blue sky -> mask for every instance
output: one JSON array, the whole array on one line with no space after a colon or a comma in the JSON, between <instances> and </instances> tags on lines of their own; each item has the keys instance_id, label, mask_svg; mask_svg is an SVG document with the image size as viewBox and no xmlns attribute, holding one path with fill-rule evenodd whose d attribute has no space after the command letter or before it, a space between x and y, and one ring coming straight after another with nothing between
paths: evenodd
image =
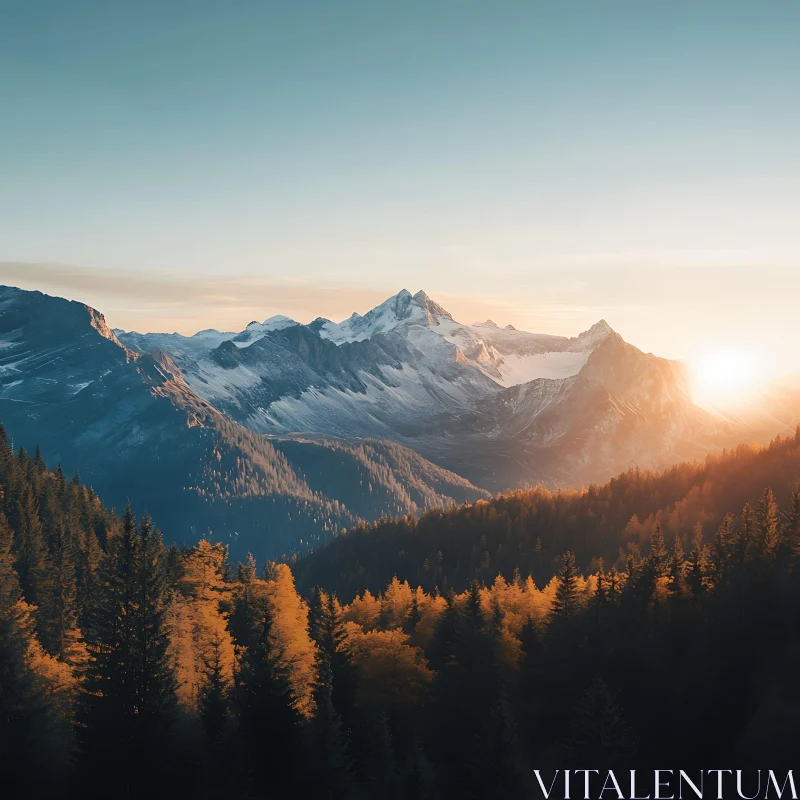
<instances>
[{"instance_id":1,"label":"blue sky","mask_svg":"<svg viewBox=\"0 0 800 800\"><path fill-rule=\"evenodd\" d=\"M282 311L305 321L319 314L336 318L364 310L400 288L424 289L466 321L489 316L530 329L574 334L601 316L642 348L680 357L701 338L709 347L737 336L774 350L800 331L791 298L800 288L800 2L547 2L346 2L51 2L0 0L0 263L0 280L81 298L101 308L113 325L190 332L207 326L232 327Z\"/></svg>"}]
</instances>

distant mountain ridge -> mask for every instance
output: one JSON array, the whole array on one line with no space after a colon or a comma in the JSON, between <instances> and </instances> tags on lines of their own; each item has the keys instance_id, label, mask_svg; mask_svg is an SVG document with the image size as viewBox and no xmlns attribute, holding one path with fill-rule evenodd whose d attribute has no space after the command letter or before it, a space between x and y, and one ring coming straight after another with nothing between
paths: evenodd
<instances>
[{"instance_id":1,"label":"distant mountain ridge","mask_svg":"<svg viewBox=\"0 0 800 800\"><path fill-rule=\"evenodd\" d=\"M453 473L431 464L398 444L376 441L353 443L309 440L280 444L239 426L192 390L178 362L167 349L168 338L159 336L160 347L148 352L124 346L97 311L83 304L8 287L0 287L0 418L17 445L32 450L39 443L46 459L70 472L79 470L84 481L94 486L105 502L122 508L130 491L138 512L149 509L172 540L192 542L204 535L229 542L238 556L252 550L260 560L318 544L361 519L377 519L385 515L416 514L428 508L473 500L488 494Z\"/></svg>"},{"instance_id":2,"label":"distant mountain ridge","mask_svg":"<svg viewBox=\"0 0 800 800\"><path fill-rule=\"evenodd\" d=\"M574 338L530 333L486 323L464 325L423 292L402 291L370 311L338 323L318 319L306 326L281 315L250 324L241 332L202 331L192 336L110 330L100 313L83 304L3 286L0 290L0 418L19 444L46 447L46 460L80 472L109 504L122 506L130 489L183 542L209 532L264 557L312 547L362 520L418 513L437 506L473 501L499 490L540 484L554 488L598 483L633 465L657 469L750 438L742 422L715 417L692 403L683 365L644 353L624 341L604 320Z\"/></svg>"},{"instance_id":3,"label":"distant mountain ridge","mask_svg":"<svg viewBox=\"0 0 800 800\"><path fill-rule=\"evenodd\" d=\"M363 315L355 314L338 324L320 317L305 326L282 317L279 326L260 325L257 337L226 334L216 347L188 345L183 337L169 340L189 386L206 401L254 431L283 437L313 433L352 439L371 437L399 441L439 464L493 491L539 483L566 486L601 480L634 464L656 468L680 459L697 457L735 439L735 426L693 405L685 370L679 364L645 354L622 340L604 319L574 338L502 328L490 321L465 326L423 291L412 294L404 289ZM128 347L143 349L165 342L163 335L117 334Z\"/></svg>"}]
</instances>

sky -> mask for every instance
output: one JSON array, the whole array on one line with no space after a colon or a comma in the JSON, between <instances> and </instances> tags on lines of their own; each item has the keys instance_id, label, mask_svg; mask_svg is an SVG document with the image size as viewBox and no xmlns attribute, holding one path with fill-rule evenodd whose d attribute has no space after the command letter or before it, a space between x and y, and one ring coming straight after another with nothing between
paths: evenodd
<instances>
[{"instance_id":1,"label":"sky","mask_svg":"<svg viewBox=\"0 0 800 800\"><path fill-rule=\"evenodd\" d=\"M103 311L111 325L140 330L241 329L247 322L281 312L306 323L318 315L338 319L367 310L399 289L424 290L465 323L488 318L528 330L575 335L603 317L631 343L662 356L692 359L724 351L772 373L800 368L800 313L800 47L799 2L569 0L565 2L447 0L276 2L0 0L0 282L83 300Z\"/></svg>"}]
</instances>

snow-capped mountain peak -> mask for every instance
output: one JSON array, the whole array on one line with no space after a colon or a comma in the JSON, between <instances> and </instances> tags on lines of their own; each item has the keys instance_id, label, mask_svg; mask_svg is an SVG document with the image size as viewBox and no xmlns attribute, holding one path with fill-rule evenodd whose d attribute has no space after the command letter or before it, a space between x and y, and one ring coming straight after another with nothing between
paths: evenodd
<instances>
[{"instance_id":1,"label":"snow-capped mountain peak","mask_svg":"<svg viewBox=\"0 0 800 800\"><path fill-rule=\"evenodd\" d=\"M470 366L502 386L508 387L540 378L562 378L574 375L584 366L589 356L613 331L604 319L579 336L571 338L519 331L512 324L501 327L491 319L471 325L464 325L421 290L413 295L405 288L362 316L356 313L338 324L322 318L315 320L308 327L338 345L366 340L377 334L398 334L414 347L430 356L436 350L438 358Z\"/></svg>"},{"instance_id":2,"label":"snow-capped mountain peak","mask_svg":"<svg viewBox=\"0 0 800 800\"><path fill-rule=\"evenodd\" d=\"M444 319L452 322L452 316L442 307L436 303L422 290L413 295L407 289L403 289L362 316L354 312L348 319L337 324L320 318L311 323L310 327L337 344L365 340L376 334L387 333L401 326L420 325L437 327Z\"/></svg>"},{"instance_id":3,"label":"snow-capped mountain peak","mask_svg":"<svg viewBox=\"0 0 800 800\"><path fill-rule=\"evenodd\" d=\"M300 324L292 319L283 315L275 315L268 318L262 322L254 321L248 324L244 331L233 337L232 340L237 347L246 347L271 332L285 329L286 328Z\"/></svg>"},{"instance_id":4,"label":"snow-capped mountain peak","mask_svg":"<svg viewBox=\"0 0 800 800\"><path fill-rule=\"evenodd\" d=\"M453 321L452 315L441 306L432 300L424 291L420 290L412 298L413 303L419 307L424 313L429 324L434 324L438 325L441 319L445 319Z\"/></svg>"},{"instance_id":5,"label":"snow-capped mountain peak","mask_svg":"<svg viewBox=\"0 0 800 800\"><path fill-rule=\"evenodd\" d=\"M600 344L611 335L615 335L615 331L610 326L605 319L602 319L583 332L577 337L571 340L572 343L570 349L575 350L592 350Z\"/></svg>"}]
</instances>

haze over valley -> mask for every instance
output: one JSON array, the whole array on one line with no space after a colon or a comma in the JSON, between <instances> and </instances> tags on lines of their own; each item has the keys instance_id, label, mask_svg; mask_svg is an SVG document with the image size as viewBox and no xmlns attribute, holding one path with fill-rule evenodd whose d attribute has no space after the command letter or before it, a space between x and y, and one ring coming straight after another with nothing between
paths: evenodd
<instances>
[{"instance_id":1,"label":"haze over valley","mask_svg":"<svg viewBox=\"0 0 800 800\"><path fill-rule=\"evenodd\" d=\"M364 315L355 314L338 323L321 317L304 326L283 315L253 322L237 333L206 329L193 336L111 330L100 312L82 304L6 286L0 292L0 416L18 447L41 448L44 456L92 484L107 503L121 508L135 485L134 505L157 514L169 538L190 543L203 534L229 543L234 552L270 557L315 547L343 529L385 516L416 515L438 506L468 502L505 490L540 485L555 489L598 483L627 468L659 469L737 444L791 431L796 423L791 383L771 391L757 414L719 414L694 404L688 371L683 364L641 352L601 320L574 338L531 333L487 321L465 325L423 292L400 291Z\"/></svg>"}]
</instances>

